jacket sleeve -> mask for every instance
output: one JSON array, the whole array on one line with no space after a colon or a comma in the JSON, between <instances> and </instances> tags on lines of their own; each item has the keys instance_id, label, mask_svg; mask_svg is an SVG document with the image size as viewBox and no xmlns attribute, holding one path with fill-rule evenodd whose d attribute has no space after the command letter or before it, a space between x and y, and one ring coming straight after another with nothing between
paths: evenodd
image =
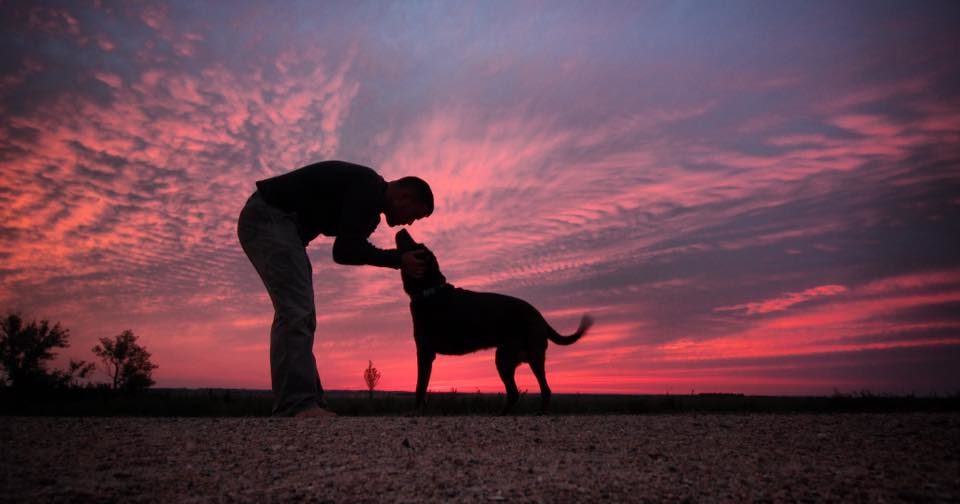
<instances>
[{"instance_id":1,"label":"jacket sleeve","mask_svg":"<svg viewBox=\"0 0 960 504\"><path fill-rule=\"evenodd\" d=\"M332 251L333 259L337 264L352 265L370 265L400 269L400 252L395 249L379 249L368 241L369 236L376 228L380 220L376 202L369 188L355 187L345 195L340 221L339 230L334 242Z\"/></svg>"}]
</instances>

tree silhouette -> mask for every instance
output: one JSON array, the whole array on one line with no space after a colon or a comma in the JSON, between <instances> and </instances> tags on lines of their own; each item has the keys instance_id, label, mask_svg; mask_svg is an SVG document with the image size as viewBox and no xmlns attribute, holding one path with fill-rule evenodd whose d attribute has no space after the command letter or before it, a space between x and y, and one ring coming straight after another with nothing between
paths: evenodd
<instances>
[{"instance_id":1,"label":"tree silhouette","mask_svg":"<svg viewBox=\"0 0 960 504\"><path fill-rule=\"evenodd\" d=\"M112 390L120 390L130 392L141 390L153 385L152 370L159 367L150 361L150 353L137 343L137 337L131 330L126 330L113 338L101 337L99 345L95 346L92 350L103 362L106 367L106 371L112 380L111 386Z\"/></svg>"},{"instance_id":2,"label":"tree silhouette","mask_svg":"<svg viewBox=\"0 0 960 504\"><path fill-rule=\"evenodd\" d=\"M55 357L55 349L68 347L69 331L57 323L52 326L47 320L35 321L25 324L21 314L11 313L0 319L0 364L11 386L18 389L38 389L62 386L76 386L76 379L86 377L94 368L93 364L82 361L71 360L69 368L66 372L57 370L50 371L46 369L47 362Z\"/></svg>"},{"instance_id":3,"label":"tree silhouette","mask_svg":"<svg viewBox=\"0 0 960 504\"><path fill-rule=\"evenodd\" d=\"M68 369L66 372L55 371L54 374L58 377L57 381L62 385L69 388L80 387L79 379L87 378L95 369L95 364L80 360L79 361L70 359Z\"/></svg>"},{"instance_id":4,"label":"tree silhouette","mask_svg":"<svg viewBox=\"0 0 960 504\"><path fill-rule=\"evenodd\" d=\"M378 383L381 376L380 372L372 366L372 361L368 361L368 368L364 372L364 379L369 391L369 396L371 400L373 397L373 392L375 388Z\"/></svg>"}]
</instances>

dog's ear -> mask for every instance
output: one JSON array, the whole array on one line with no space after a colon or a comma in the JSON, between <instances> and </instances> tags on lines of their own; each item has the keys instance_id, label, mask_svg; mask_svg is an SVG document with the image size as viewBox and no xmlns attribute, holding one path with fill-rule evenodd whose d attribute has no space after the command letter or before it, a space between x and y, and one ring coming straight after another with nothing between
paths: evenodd
<instances>
[{"instance_id":1,"label":"dog's ear","mask_svg":"<svg viewBox=\"0 0 960 504\"><path fill-rule=\"evenodd\" d=\"M406 229L402 229L396 233L395 238L396 245L398 250L405 252L413 249L417 247L417 243L413 240L409 233Z\"/></svg>"}]
</instances>

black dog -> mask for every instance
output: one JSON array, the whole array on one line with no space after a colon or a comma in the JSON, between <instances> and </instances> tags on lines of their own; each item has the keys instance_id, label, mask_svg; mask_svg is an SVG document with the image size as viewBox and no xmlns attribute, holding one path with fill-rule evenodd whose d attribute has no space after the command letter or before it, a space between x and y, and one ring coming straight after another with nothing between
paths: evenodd
<instances>
[{"instance_id":1,"label":"black dog","mask_svg":"<svg viewBox=\"0 0 960 504\"><path fill-rule=\"evenodd\" d=\"M406 230L400 230L395 237L397 248L401 253L413 250L423 250L422 256L427 263L424 275L419 279L402 274L403 288L411 298L411 308L417 352L418 374L416 390L416 403L418 408L425 406L427 386L436 354L461 355L496 346L496 367L506 388L506 402L502 413L507 413L517 401L519 396L514 377L515 370L520 363L527 362L538 381L541 392L541 410L548 409L551 392L546 382L544 365L548 339L559 345L569 345L581 338L594 321L587 315L583 316L578 329L573 335L560 336L546 321L538 310L524 300L500 294L476 292L454 287L446 281L433 254L423 245L415 242Z\"/></svg>"}]
</instances>

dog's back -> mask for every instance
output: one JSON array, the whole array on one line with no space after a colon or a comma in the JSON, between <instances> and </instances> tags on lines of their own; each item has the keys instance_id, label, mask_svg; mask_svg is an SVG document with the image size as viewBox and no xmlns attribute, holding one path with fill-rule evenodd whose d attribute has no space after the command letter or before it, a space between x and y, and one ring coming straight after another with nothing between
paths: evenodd
<instances>
[{"instance_id":1,"label":"dog's back","mask_svg":"<svg viewBox=\"0 0 960 504\"><path fill-rule=\"evenodd\" d=\"M511 322L522 318L524 301L515 298L499 294L477 292L459 288L451 288L432 297L411 304L411 311L416 329L415 336L422 340L418 344L424 343L440 354L461 355L479 350L498 346L508 335L503 333L502 328L512 326Z\"/></svg>"},{"instance_id":2,"label":"dog's back","mask_svg":"<svg viewBox=\"0 0 960 504\"><path fill-rule=\"evenodd\" d=\"M484 349L508 345L520 347L545 347L548 339L559 344L571 344L583 334L592 322L589 317L585 317L578 332L570 336L561 336L548 324L540 312L525 300L499 293L479 292L458 288L451 289L410 305L415 327L415 336L421 339L438 353L452 355L460 355Z\"/></svg>"}]
</instances>

